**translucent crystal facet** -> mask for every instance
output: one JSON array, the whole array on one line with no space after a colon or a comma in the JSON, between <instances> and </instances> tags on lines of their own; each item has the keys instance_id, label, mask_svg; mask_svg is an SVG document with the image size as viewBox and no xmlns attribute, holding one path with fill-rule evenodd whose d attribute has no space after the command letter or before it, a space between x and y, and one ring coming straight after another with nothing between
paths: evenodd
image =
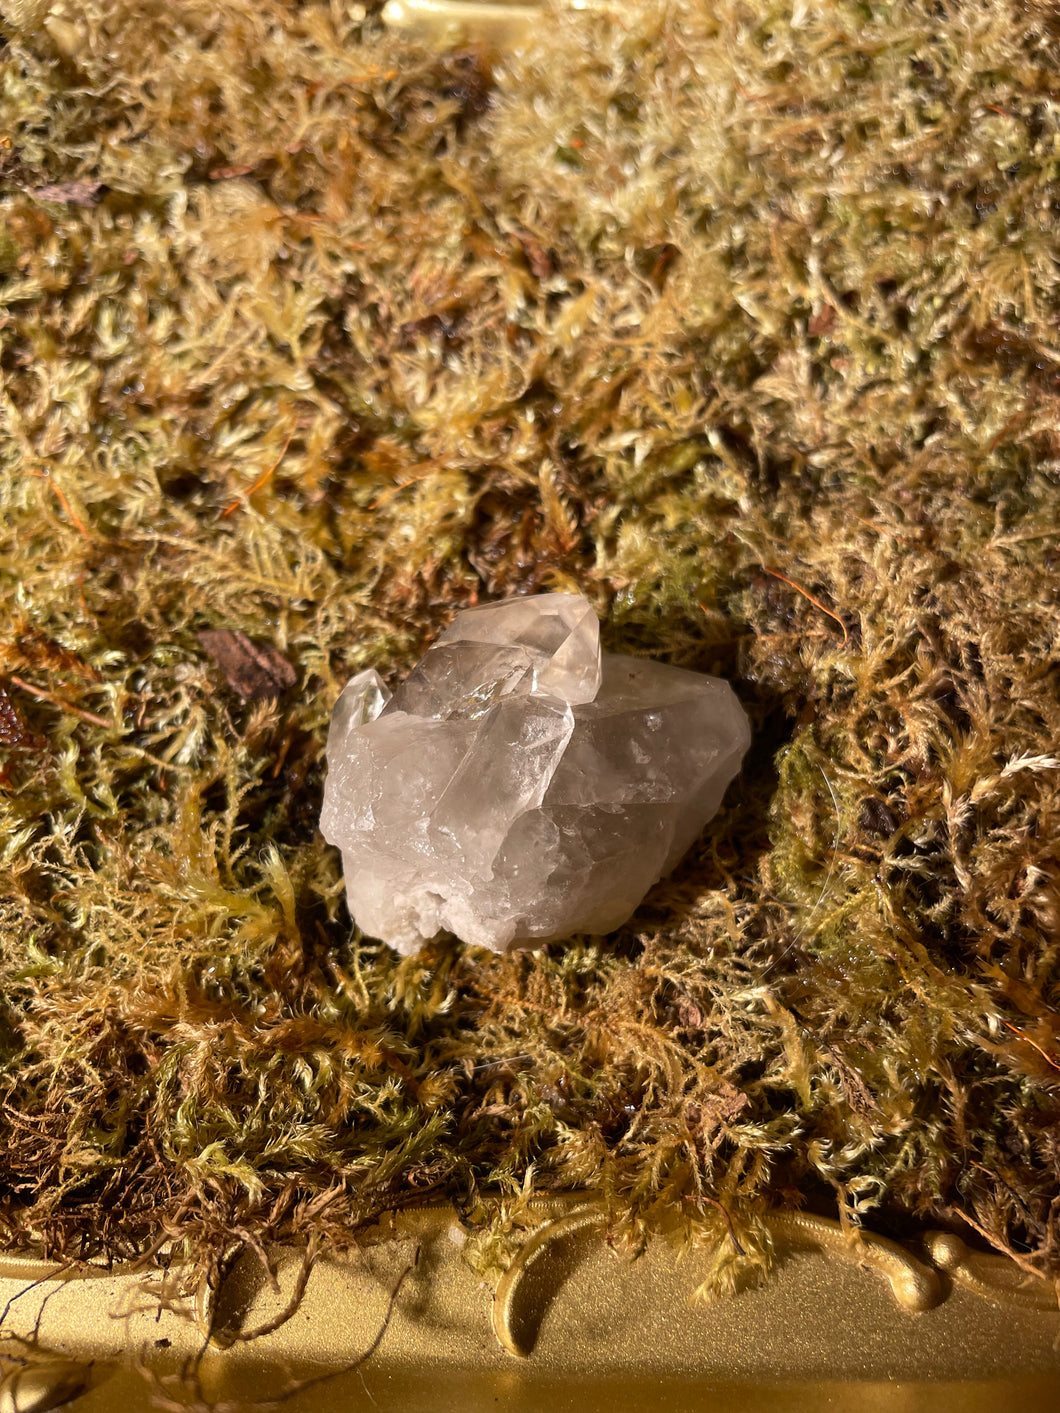
<instances>
[{"instance_id":1,"label":"translucent crystal facet","mask_svg":"<svg viewBox=\"0 0 1060 1413\"><path fill-rule=\"evenodd\" d=\"M730 687L719 679L650 661L600 653L598 620L589 603L578 595L554 594L490 604L463 612L429 649L391 699L376 672L362 672L349 683L337 702L328 739L328 775L320 828L342 851L350 912L362 930L409 954L441 931L495 950L533 946L578 932L607 933L625 922L654 882L674 867L719 805L750 741L748 720Z\"/></svg>"}]
</instances>

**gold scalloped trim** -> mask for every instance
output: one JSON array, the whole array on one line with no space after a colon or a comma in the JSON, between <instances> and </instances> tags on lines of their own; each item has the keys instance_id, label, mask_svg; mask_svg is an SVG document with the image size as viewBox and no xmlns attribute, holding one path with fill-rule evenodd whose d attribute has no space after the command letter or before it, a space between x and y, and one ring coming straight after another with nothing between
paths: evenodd
<instances>
[{"instance_id":1,"label":"gold scalloped trim","mask_svg":"<svg viewBox=\"0 0 1060 1413\"><path fill-rule=\"evenodd\" d=\"M45 1413L75 1399L86 1390L90 1381L90 1370L87 1365L69 1360L19 1360L0 1380L0 1413Z\"/></svg>"},{"instance_id":2,"label":"gold scalloped trim","mask_svg":"<svg viewBox=\"0 0 1060 1413\"><path fill-rule=\"evenodd\" d=\"M895 1242L863 1230L846 1230L836 1221L804 1213L774 1211L763 1219L777 1245L797 1250L811 1250L870 1269L886 1280L898 1305L915 1314L935 1307L943 1296L938 1274ZM516 1357L528 1357L531 1342L522 1336L518 1327L525 1322L519 1308L519 1297L525 1275L554 1242L605 1222L606 1214L602 1207L592 1202L539 1226L518 1252L497 1286L491 1313L493 1331L502 1348Z\"/></svg>"},{"instance_id":3,"label":"gold scalloped trim","mask_svg":"<svg viewBox=\"0 0 1060 1413\"><path fill-rule=\"evenodd\" d=\"M929 1232L924 1241L925 1249L933 1264L961 1286L994 1303L1005 1303L1043 1311L1060 1310L1060 1293L1054 1283L1027 1274L1005 1256L974 1251L957 1235L941 1231Z\"/></svg>"}]
</instances>

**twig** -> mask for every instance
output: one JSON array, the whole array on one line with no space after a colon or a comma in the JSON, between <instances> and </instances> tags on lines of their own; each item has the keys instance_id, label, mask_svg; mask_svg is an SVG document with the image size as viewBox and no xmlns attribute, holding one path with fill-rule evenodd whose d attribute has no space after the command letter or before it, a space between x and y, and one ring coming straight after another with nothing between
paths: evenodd
<instances>
[{"instance_id":1,"label":"twig","mask_svg":"<svg viewBox=\"0 0 1060 1413\"><path fill-rule=\"evenodd\" d=\"M405 489L423 479L434 471L446 464L443 459L433 458L416 463L408 469L410 474L402 481L396 485L384 489L379 494L367 507L371 510L375 510Z\"/></svg>"},{"instance_id":2,"label":"twig","mask_svg":"<svg viewBox=\"0 0 1060 1413\"><path fill-rule=\"evenodd\" d=\"M237 510L265 485L281 464L293 439L295 433L293 429L289 434L279 456L272 465L268 467L242 495L238 497L221 512L220 518L226 518Z\"/></svg>"},{"instance_id":3,"label":"twig","mask_svg":"<svg viewBox=\"0 0 1060 1413\"><path fill-rule=\"evenodd\" d=\"M114 723L96 714L75 706L42 689L35 687L17 676L11 675L8 680L30 694L82 719L91 724L107 729L113 729Z\"/></svg>"},{"instance_id":4,"label":"twig","mask_svg":"<svg viewBox=\"0 0 1060 1413\"><path fill-rule=\"evenodd\" d=\"M717 1198L704 1194L698 1196L688 1195L685 1199L690 1202L706 1201L718 1209L724 1218L732 1244L739 1256L746 1256L746 1251L736 1234L730 1213Z\"/></svg>"},{"instance_id":5,"label":"twig","mask_svg":"<svg viewBox=\"0 0 1060 1413\"><path fill-rule=\"evenodd\" d=\"M991 546L1007 546L1025 543L1060 536L1060 526L1053 528L1021 535L1009 535L990 540Z\"/></svg>"},{"instance_id":6,"label":"twig","mask_svg":"<svg viewBox=\"0 0 1060 1413\"><path fill-rule=\"evenodd\" d=\"M882 526L864 517L853 514L852 518L878 535L889 537L913 548L920 549L925 548L923 544L900 533L887 526Z\"/></svg>"},{"instance_id":7,"label":"twig","mask_svg":"<svg viewBox=\"0 0 1060 1413\"><path fill-rule=\"evenodd\" d=\"M191 772L193 767L173 761L167 761L126 740L121 743L123 748L147 761L163 772L167 771L182 772Z\"/></svg>"},{"instance_id":8,"label":"twig","mask_svg":"<svg viewBox=\"0 0 1060 1413\"><path fill-rule=\"evenodd\" d=\"M62 489L54 479L46 472L37 470L31 470L32 475L47 482L67 515L80 534L90 543L94 542L96 538L75 512Z\"/></svg>"},{"instance_id":9,"label":"twig","mask_svg":"<svg viewBox=\"0 0 1060 1413\"><path fill-rule=\"evenodd\" d=\"M778 571L767 566L761 566L766 573L788 585L805 598L812 604L831 618L840 626L845 643L849 638L848 630L842 618L830 609L801 585Z\"/></svg>"},{"instance_id":10,"label":"twig","mask_svg":"<svg viewBox=\"0 0 1060 1413\"><path fill-rule=\"evenodd\" d=\"M1036 1049L1051 1067L1060 1071L1060 1063L1055 1059L1037 1042L1031 1036L1008 1020L1002 1022L1021 1039Z\"/></svg>"},{"instance_id":11,"label":"twig","mask_svg":"<svg viewBox=\"0 0 1060 1413\"><path fill-rule=\"evenodd\" d=\"M992 452L1018 427L1020 423L1029 420L1029 415L1026 408L1022 408L1010 417L1001 429L991 440L987 449Z\"/></svg>"},{"instance_id":12,"label":"twig","mask_svg":"<svg viewBox=\"0 0 1060 1413\"><path fill-rule=\"evenodd\" d=\"M238 1404L224 1401L210 1405L210 1413L265 1413L269 1410L282 1408L289 1400L311 1389L361 1370L379 1348L390 1326L399 1295L407 1278L417 1267L420 1253L418 1247L415 1255L399 1276L391 1290L385 1315L373 1339L365 1351L354 1360L310 1378L296 1381L268 1400L249 1402L241 1400ZM176 1410L187 1405L167 1402L159 1405ZM195 1393L201 1392L195 1363Z\"/></svg>"},{"instance_id":13,"label":"twig","mask_svg":"<svg viewBox=\"0 0 1060 1413\"><path fill-rule=\"evenodd\" d=\"M320 1248L320 1239L315 1233L309 1240L292 1294L286 1305L274 1316L249 1330L236 1331L232 1339L232 1343L248 1343L272 1333L288 1321L299 1307ZM275 1283L275 1276L266 1263L266 1270ZM259 1247L259 1256L264 1256Z\"/></svg>"},{"instance_id":14,"label":"twig","mask_svg":"<svg viewBox=\"0 0 1060 1413\"><path fill-rule=\"evenodd\" d=\"M0 1314L0 1327L4 1324L14 1304L28 1294L51 1281L60 1277L79 1263L73 1260L69 1260L57 1266L55 1270L31 1282L10 1297Z\"/></svg>"},{"instance_id":15,"label":"twig","mask_svg":"<svg viewBox=\"0 0 1060 1413\"><path fill-rule=\"evenodd\" d=\"M951 1208L953 1215L966 1223L990 1244L996 1250L1000 1251L1021 1268L1024 1272L1038 1279L1050 1279L1034 1264L1029 1256L1014 1249L1004 1238L989 1231L966 1211L959 1208Z\"/></svg>"}]
</instances>

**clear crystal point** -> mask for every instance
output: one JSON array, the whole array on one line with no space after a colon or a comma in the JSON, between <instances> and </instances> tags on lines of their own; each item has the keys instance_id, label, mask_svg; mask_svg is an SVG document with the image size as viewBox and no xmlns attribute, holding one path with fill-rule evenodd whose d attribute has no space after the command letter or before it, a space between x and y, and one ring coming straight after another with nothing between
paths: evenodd
<instances>
[{"instance_id":1,"label":"clear crystal point","mask_svg":"<svg viewBox=\"0 0 1060 1413\"><path fill-rule=\"evenodd\" d=\"M340 695L333 712L331 731L340 735L378 717L391 699L391 694L376 671L368 668L351 679Z\"/></svg>"},{"instance_id":2,"label":"clear crystal point","mask_svg":"<svg viewBox=\"0 0 1060 1413\"><path fill-rule=\"evenodd\" d=\"M350 911L361 929L409 954L442 930L495 950L534 945L578 932L607 933L625 922L654 882L676 864L716 809L750 742L748 719L730 687L719 679L645 660L600 653L598 620L588 601L576 595L558 594L504 601L459 613L390 700L376 673L359 673L338 699L328 740L328 775L320 828L342 850Z\"/></svg>"}]
</instances>

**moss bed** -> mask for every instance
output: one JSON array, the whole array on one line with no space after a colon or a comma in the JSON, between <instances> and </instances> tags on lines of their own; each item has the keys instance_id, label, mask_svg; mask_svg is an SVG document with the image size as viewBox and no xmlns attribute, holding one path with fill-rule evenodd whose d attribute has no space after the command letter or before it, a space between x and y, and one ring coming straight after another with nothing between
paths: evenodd
<instances>
[{"instance_id":1,"label":"moss bed","mask_svg":"<svg viewBox=\"0 0 1060 1413\"><path fill-rule=\"evenodd\" d=\"M474 1226L499 1192L510 1216L530 1194L589 1186L606 1197L618 1236L681 1220L707 1239L731 1217L750 1240L764 1204L809 1202L885 1232L940 1222L1060 1276L1060 20L1055 5L991 0L623 5L621 18L555 15L521 56L417 48L353 6L261 0L90 0L44 27L39 4L10 2L0 63L0 1136L0 1241L63 1258L140 1254L169 1240L215 1269L244 1244L315 1237L339 1249L379 1210L430 1197L454 1199ZM317 834L328 712L347 677L369 664L396 680L458 609L484 597L579 588L600 610L606 646L727 675L752 715L756 744L721 816L621 934L500 958L441 939L410 960L350 931L337 855ZM238 630L294 667L295 685L244 702L198 635Z\"/></svg>"}]
</instances>

